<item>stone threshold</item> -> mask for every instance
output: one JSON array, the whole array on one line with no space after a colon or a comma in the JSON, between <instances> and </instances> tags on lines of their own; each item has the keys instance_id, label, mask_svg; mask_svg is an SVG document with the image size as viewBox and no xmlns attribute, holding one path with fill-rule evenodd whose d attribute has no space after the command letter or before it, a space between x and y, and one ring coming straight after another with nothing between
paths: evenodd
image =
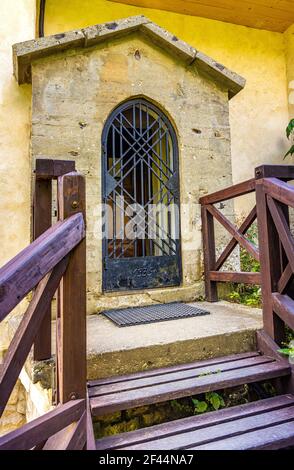
<instances>
[{"instance_id":1,"label":"stone threshold","mask_svg":"<svg viewBox=\"0 0 294 470\"><path fill-rule=\"evenodd\" d=\"M200 302L189 303L209 310L211 314L206 316L182 319L120 328L101 314L88 317L88 379L93 379L106 377L162 367L255 350L256 346L256 331L262 328L262 314L260 309L253 308L222 301L216 303Z\"/></svg>"},{"instance_id":2,"label":"stone threshold","mask_svg":"<svg viewBox=\"0 0 294 470\"><path fill-rule=\"evenodd\" d=\"M227 302L221 301L216 303L196 302L189 303L209 310L211 314L206 316L174 320L170 321L120 328L101 314L87 316L87 357L88 379L90 380L179 364L255 350L256 346L256 331L262 328L262 314L260 309L253 308ZM46 402L51 388L54 383L54 358L47 361L35 362L30 354L20 378L26 377L32 384L37 384L38 392L44 389ZM19 322L19 318L13 321L12 334ZM56 334L53 330L53 343ZM55 331L55 321L52 327Z\"/></svg>"},{"instance_id":3,"label":"stone threshold","mask_svg":"<svg viewBox=\"0 0 294 470\"><path fill-rule=\"evenodd\" d=\"M204 293L203 288L203 282L201 281L192 285L186 286L169 287L143 290L122 291L106 292L100 295L95 301L95 310L97 314L105 310L117 308L123 308L152 305L160 303L183 302L192 302L203 297Z\"/></svg>"}]
</instances>

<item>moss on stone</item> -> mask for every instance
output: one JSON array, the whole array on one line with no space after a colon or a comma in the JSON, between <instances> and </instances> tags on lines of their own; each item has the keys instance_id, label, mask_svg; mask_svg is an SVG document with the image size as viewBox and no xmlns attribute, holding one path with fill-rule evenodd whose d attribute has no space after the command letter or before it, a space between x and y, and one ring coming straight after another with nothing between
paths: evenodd
<instances>
[{"instance_id":1,"label":"moss on stone","mask_svg":"<svg viewBox=\"0 0 294 470\"><path fill-rule=\"evenodd\" d=\"M99 422L108 424L112 424L117 423L121 421L121 411L119 411L109 414L102 415L94 418L94 422Z\"/></svg>"}]
</instances>

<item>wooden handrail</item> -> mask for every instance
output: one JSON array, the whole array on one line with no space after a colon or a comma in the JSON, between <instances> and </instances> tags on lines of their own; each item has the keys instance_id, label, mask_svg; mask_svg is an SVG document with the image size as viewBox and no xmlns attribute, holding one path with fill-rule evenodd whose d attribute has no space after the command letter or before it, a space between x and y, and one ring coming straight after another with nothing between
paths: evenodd
<instances>
[{"instance_id":1,"label":"wooden handrail","mask_svg":"<svg viewBox=\"0 0 294 470\"><path fill-rule=\"evenodd\" d=\"M58 195L59 221L43 233L32 243L0 269L0 320L4 319L17 304L31 291L35 288L32 299L23 317L5 356L0 371L0 417L4 409L22 368L33 344L39 334L44 319L51 311L50 305L54 294L58 290L56 329L57 403L71 402L33 421L19 430L0 438L0 448L37 449L84 449L87 439L86 378L86 262L85 239L85 182L83 176L76 172L63 175L65 166L53 162L51 178L58 177ZM46 321L46 327L42 331L42 338L48 346L51 339L51 315ZM42 201L46 200L51 208L51 200L47 195ZM44 176L45 160L42 166L41 181ZM39 352L45 353L41 348Z\"/></svg>"},{"instance_id":2,"label":"wooden handrail","mask_svg":"<svg viewBox=\"0 0 294 470\"><path fill-rule=\"evenodd\" d=\"M58 264L85 236L85 227L82 213L78 213L70 217L66 220L58 222L22 251L14 258L0 269L0 321L2 321L19 302L40 282L42 278Z\"/></svg>"},{"instance_id":3,"label":"wooden handrail","mask_svg":"<svg viewBox=\"0 0 294 470\"><path fill-rule=\"evenodd\" d=\"M271 178L273 177L283 181L287 181L294 180L294 165L262 165L255 168L255 177L256 179L267 178Z\"/></svg>"},{"instance_id":4,"label":"wooden handrail","mask_svg":"<svg viewBox=\"0 0 294 470\"><path fill-rule=\"evenodd\" d=\"M287 295L282 295L278 293L274 293L272 294L273 304L273 308L276 313L290 328L294 329L294 301Z\"/></svg>"},{"instance_id":5,"label":"wooden handrail","mask_svg":"<svg viewBox=\"0 0 294 470\"><path fill-rule=\"evenodd\" d=\"M257 185L261 185L264 187L264 191L282 203L291 207L294 207L294 187L285 182L282 181L276 178L267 178L256 181Z\"/></svg>"},{"instance_id":6,"label":"wooden handrail","mask_svg":"<svg viewBox=\"0 0 294 470\"><path fill-rule=\"evenodd\" d=\"M68 264L68 258L66 257L40 282L28 307L15 334L6 354L0 372L0 417L3 411L23 366L31 348L38 331L40 325L48 307L64 273Z\"/></svg>"},{"instance_id":7,"label":"wooden handrail","mask_svg":"<svg viewBox=\"0 0 294 470\"><path fill-rule=\"evenodd\" d=\"M255 186L256 178L253 178L240 183L239 183L202 197L199 200L201 205L213 204L241 196L251 193L255 191Z\"/></svg>"},{"instance_id":8,"label":"wooden handrail","mask_svg":"<svg viewBox=\"0 0 294 470\"><path fill-rule=\"evenodd\" d=\"M45 441L53 435L65 428L72 423L78 421L84 412L85 408L85 400L81 399L82 400L75 400L60 406L40 417L26 424L20 428L5 435L0 438L0 450L27 450L32 448Z\"/></svg>"},{"instance_id":9,"label":"wooden handrail","mask_svg":"<svg viewBox=\"0 0 294 470\"><path fill-rule=\"evenodd\" d=\"M259 224L263 219L268 217L267 211L274 220L276 232L271 244L275 245L278 243L283 246L283 252L276 262L275 273L280 272L276 281L274 290L280 293L285 290L294 272L294 244L289 227L288 206L294 207L294 187L286 182L294 179L294 166L282 165L263 165L255 168L255 178L231 186L201 197L199 201L201 205L204 260L204 271L206 299L213 302L218 300L217 289L217 282L230 282L256 284L263 282L263 278L260 273L255 273L224 271L220 271L230 255L238 244L244 249L257 261L261 262L261 256L257 247L246 238L245 234L256 219ZM255 206L238 229L214 204L229 200L252 192L263 193L265 197L263 204L259 203L259 215ZM220 255L216 258L216 246L214 231L214 218L231 234L232 238ZM259 237L259 245L265 245L271 236L263 233ZM271 294L267 292L268 299ZM272 252L271 257L276 256ZM277 248L279 254L280 247Z\"/></svg>"},{"instance_id":10,"label":"wooden handrail","mask_svg":"<svg viewBox=\"0 0 294 470\"><path fill-rule=\"evenodd\" d=\"M271 171L270 178L262 178L256 182L257 215L258 219L259 241L260 249L264 327L265 331L276 343L281 344L285 339L285 324L294 329L294 292L291 280L294 274L294 239L290 229L289 216L289 207L294 207L294 187L284 181L274 177ZM294 166L278 170L285 180L291 180L294 176ZM269 172L264 171L263 175L267 175Z\"/></svg>"}]
</instances>

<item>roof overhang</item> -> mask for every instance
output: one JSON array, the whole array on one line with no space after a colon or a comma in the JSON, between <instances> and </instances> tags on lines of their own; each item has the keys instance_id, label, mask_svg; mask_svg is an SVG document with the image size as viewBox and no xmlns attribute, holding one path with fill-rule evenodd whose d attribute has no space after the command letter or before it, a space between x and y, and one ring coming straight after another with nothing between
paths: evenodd
<instances>
[{"instance_id":1,"label":"roof overhang","mask_svg":"<svg viewBox=\"0 0 294 470\"><path fill-rule=\"evenodd\" d=\"M194 64L216 81L222 84L229 91L229 97L232 97L244 88L246 82L244 78L235 73L216 61L197 50L175 36L154 23L144 16L134 16L129 18L76 30L15 44L13 47L13 52L14 74L19 84L31 83L31 64L36 60L73 48L87 48L111 39L119 38L134 32L138 32L155 44L159 46L171 54L181 59L186 65L190 66Z\"/></svg>"},{"instance_id":2,"label":"roof overhang","mask_svg":"<svg viewBox=\"0 0 294 470\"><path fill-rule=\"evenodd\" d=\"M294 22L294 4L293 0L214 0L108 0L108 1L121 3L139 7L170 11L172 12L226 22L233 24L241 25L253 28L279 32L285 32Z\"/></svg>"}]
</instances>

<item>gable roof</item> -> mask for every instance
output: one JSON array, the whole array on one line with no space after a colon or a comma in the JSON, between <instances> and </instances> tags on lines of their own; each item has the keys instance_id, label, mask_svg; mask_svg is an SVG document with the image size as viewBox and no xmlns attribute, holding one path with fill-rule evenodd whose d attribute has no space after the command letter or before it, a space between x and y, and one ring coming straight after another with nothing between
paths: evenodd
<instances>
[{"instance_id":1,"label":"gable roof","mask_svg":"<svg viewBox=\"0 0 294 470\"><path fill-rule=\"evenodd\" d=\"M133 32L139 32L152 42L159 46L171 54L178 57L188 66L194 64L208 74L211 78L220 83L228 89L230 99L244 88L246 82L244 78L202 53L151 21L143 15L131 17L113 22L104 23L81 29L27 41L13 45L13 56L14 74L19 84L27 83L31 83L31 65L34 60L52 55L71 48L87 48L111 39L119 38Z\"/></svg>"}]
</instances>

